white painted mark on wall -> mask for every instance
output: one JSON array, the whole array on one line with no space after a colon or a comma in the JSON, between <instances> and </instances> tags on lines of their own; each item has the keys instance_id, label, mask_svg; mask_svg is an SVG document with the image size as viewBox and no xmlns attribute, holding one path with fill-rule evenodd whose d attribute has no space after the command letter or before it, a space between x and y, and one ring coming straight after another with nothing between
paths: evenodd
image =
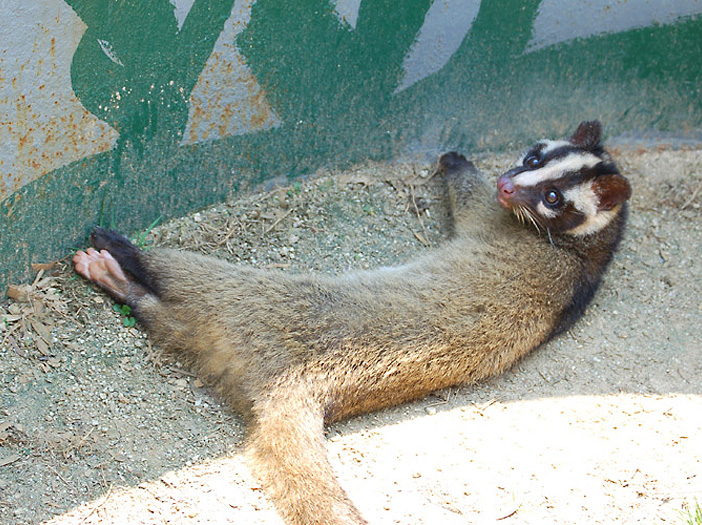
<instances>
[{"instance_id":1,"label":"white painted mark on wall","mask_svg":"<svg viewBox=\"0 0 702 525\"><path fill-rule=\"evenodd\" d=\"M668 0L664 2L656 0L570 0L565 9L563 0L542 0L533 27L532 38L527 47L527 53L556 44L599 34L617 33L636 28L670 24L682 18L702 14L702 0Z\"/></svg>"},{"instance_id":2,"label":"white painted mark on wall","mask_svg":"<svg viewBox=\"0 0 702 525\"><path fill-rule=\"evenodd\" d=\"M123 67L124 65L115 52L113 46L109 41L102 39L97 39L98 42L102 50L109 59L113 62Z\"/></svg>"},{"instance_id":3,"label":"white painted mark on wall","mask_svg":"<svg viewBox=\"0 0 702 525\"><path fill-rule=\"evenodd\" d=\"M434 74L446 65L450 59L459 48L477 16L480 6L480 0L436 0L426 13L424 22L417 37L403 63L404 77L397 88L396 93L405 89L422 79Z\"/></svg>"},{"instance_id":4,"label":"white painted mark on wall","mask_svg":"<svg viewBox=\"0 0 702 525\"><path fill-rule=\"evenodd\" d=\"M254 0L236 0L229 17L190 95L188 119L181 144L190 144L215 140L228 136L239 135L278 127L282 122L267 102L264 91L258 83L235 44L236 36L245 28L249 21Z\"/></svg>"},{"instance_id":5,"label":"white painted mark on wall","mask_svg":"<svg viewBox=\"0 0 702 525\"><path fill-rule=\"evenodd\" d=\"M176 18L177 22L178 30L182 29L183 24L195 1L196 0L168 0L174 7L174 14Z\"/></svg>"},{"instance_id":6,"label":"white painted mark on wall","mask_svg":"<svg viewBox=\"0 0 702 525\"><path fill-rule=\"evenodd\" d=\"M361 0L333 0L335 5L335 12L340 21L347 24L355 30L356 27Z\"/></svg>"}]
</instances>

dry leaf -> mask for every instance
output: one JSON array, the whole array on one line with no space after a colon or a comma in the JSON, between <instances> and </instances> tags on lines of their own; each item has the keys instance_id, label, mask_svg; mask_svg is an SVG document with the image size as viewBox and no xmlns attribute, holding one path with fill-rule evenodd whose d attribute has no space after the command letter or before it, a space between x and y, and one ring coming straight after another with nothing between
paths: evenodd
<instances>
[{"instance_id":1,"label":"dry leaf","mask_svg":"<svg viewBox=\"0 0 702 525\"><path fill-rule=\"evenodd\" d=\"M9 285L7 292L7 296L14 300L18 302L28 302L31 289L31 285Z\"/></svg>"},{"instance_id":2,"label":"dry leaf","mask_svg":"<svg viewBox=\"0 0 702 525\"><path fill-rule=\"evenodd\" d=\"M49 356L51 353L49 345L41 338L36 339L36 345L40 353L44 356Z\"/></svg>"},{"instance_id":3,"label":"dry leaf","mask_svg":"<svg viewBox=\"0 0 702 525\"><path fill-rule=\"evenodd\" d=\"M32 266L33 271L37 272L44 271L48 271L52 269L57 265L58 261L54 261L50 263L31 263L31 268Z\"/></svg>"},{"instance_id":4,"label":"dry leaf","mask_svg":"<svg viewBox=\"0 0 702 525\"><path fill-rule=\"evenodd\" d=\"M2 460L0 460L0 467L3 467L11 464L21 459L20 455L14 454Z\"/></svg>"},{"instance_id":5,"label":"dry leaf","mask_svg":"<svg viewBox=\"0 0 702 525\"><path fill-rule=\"evenodd\" d=\"M426 246L430 246L430 243L419 233L413 230L412 231L412 232L419 242Z\"/></svg>"},{"instance_id":6,"label":"dry leaf","mask_svg":"<svg viewBox=\"0 0 702 525\"><path fill-rule=\"evenodd\" d=\"M45 310L43 302L35 298L32 298L31 302L33 311L32 313L37 314L39 315L44 313Z\"/></svg>"},{"instance_id":7,"label":"dry leaf","mask_svg":"<svg viewBox=\"0 0 702 525\"><path fill-rule=\"evenodd\" d=\"M17 355L18 355L23 358L27 358L27 354L25 350L18 345L15 339L12 335L8 335L7 340L10 344L10 345Z\"/></svg>"},{"instance_id":8,"label":"dry leaf","mask_svg":"<svg viewBox=\"0 0 702 525\"><path fill-rule=\"evenodd\" d=\"M30 323L35 332L48 344L50 344L51 336L48 328L40 321L34 318L30 319Z\"/></svg>"}]
</instances>

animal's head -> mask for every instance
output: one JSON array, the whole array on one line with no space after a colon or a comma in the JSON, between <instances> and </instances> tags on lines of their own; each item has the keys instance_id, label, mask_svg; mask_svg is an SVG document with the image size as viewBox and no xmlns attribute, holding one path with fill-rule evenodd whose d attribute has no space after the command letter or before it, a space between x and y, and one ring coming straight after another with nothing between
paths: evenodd
<instances>
[{"instance_id":1,"label":"animal's head","mask_svg":"<svg viewBox=\"0 0 702 525\"><path fill-rule=\"evenodd\" d=\"M581 123L569 139L558 141L547 140L539 141L523 155L518 165L498 178L497 199L500 205L510 210L523 221L533 223L537 228L553 233L565 233L573 235L587 235L596 233L604 228L619 214L623 204L628 200L631 194L630 184L619 172L616 166L601 144L601 124L597 121L587 121Z\"/></svg>"}]
</instances>

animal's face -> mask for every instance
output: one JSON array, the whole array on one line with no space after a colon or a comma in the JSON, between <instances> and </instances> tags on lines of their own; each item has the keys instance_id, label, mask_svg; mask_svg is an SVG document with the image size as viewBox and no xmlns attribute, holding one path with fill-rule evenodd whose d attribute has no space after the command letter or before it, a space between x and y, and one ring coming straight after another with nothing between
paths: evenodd
<instances>
[{"instance_id":1,"label":"animal's face","mask_svg":"<svg viewBox=\"0 0 702 525\"><path fill-rule=\"evenodd\" d=\"M599 122L582 122L571 138L566 141L543 140L537 143L522 156L517 166L498 178L497 200L504 207L510 210L524 222L531 222L535 227L555 233L568 233L574 235L586 235L595 233L605 227L617 215L622 204L630 197L631 189L627 180L622 176L601 144L601 126Z\"/></svg>"}]
</instances>

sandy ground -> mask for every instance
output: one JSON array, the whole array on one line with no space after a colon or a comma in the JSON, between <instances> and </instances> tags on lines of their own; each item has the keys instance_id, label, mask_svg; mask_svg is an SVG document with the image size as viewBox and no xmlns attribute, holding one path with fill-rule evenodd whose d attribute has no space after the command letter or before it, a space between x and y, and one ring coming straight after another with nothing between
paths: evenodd
<instances>
[{"instance_id":1,"label":"sandy ground","mask_svg":"<svg viewBox=\"0 0 702 525\"><path fill-rule=\"evenodd\" d=\"M330 458L346 490L371 523L429 524L502 523L508 524L685 523L679 512L702 497L702 151L619 147L613 152L634 186L629 231L602 287L583 319L572 330L535 352L508 373L485 384L449 389L423 400L341 423L328 430ZM41 269L33 285L12 289L16 298L0 304L0 445L0 523L70 525L97 523L281 523L241 460L242 422L213 398L199 380L152 346L138 327L127 329L107 298L77 278L64 263ZM443 212L429 164L366 165L344 173L322 173L285 187L271 187L158 227L147 236L147 243L184 247L283 272L315 270L336 272L403 261L441 242ZM517 153L479 156L477 164L492 176L507 168Z\"/></svg>"}]
</instances>

